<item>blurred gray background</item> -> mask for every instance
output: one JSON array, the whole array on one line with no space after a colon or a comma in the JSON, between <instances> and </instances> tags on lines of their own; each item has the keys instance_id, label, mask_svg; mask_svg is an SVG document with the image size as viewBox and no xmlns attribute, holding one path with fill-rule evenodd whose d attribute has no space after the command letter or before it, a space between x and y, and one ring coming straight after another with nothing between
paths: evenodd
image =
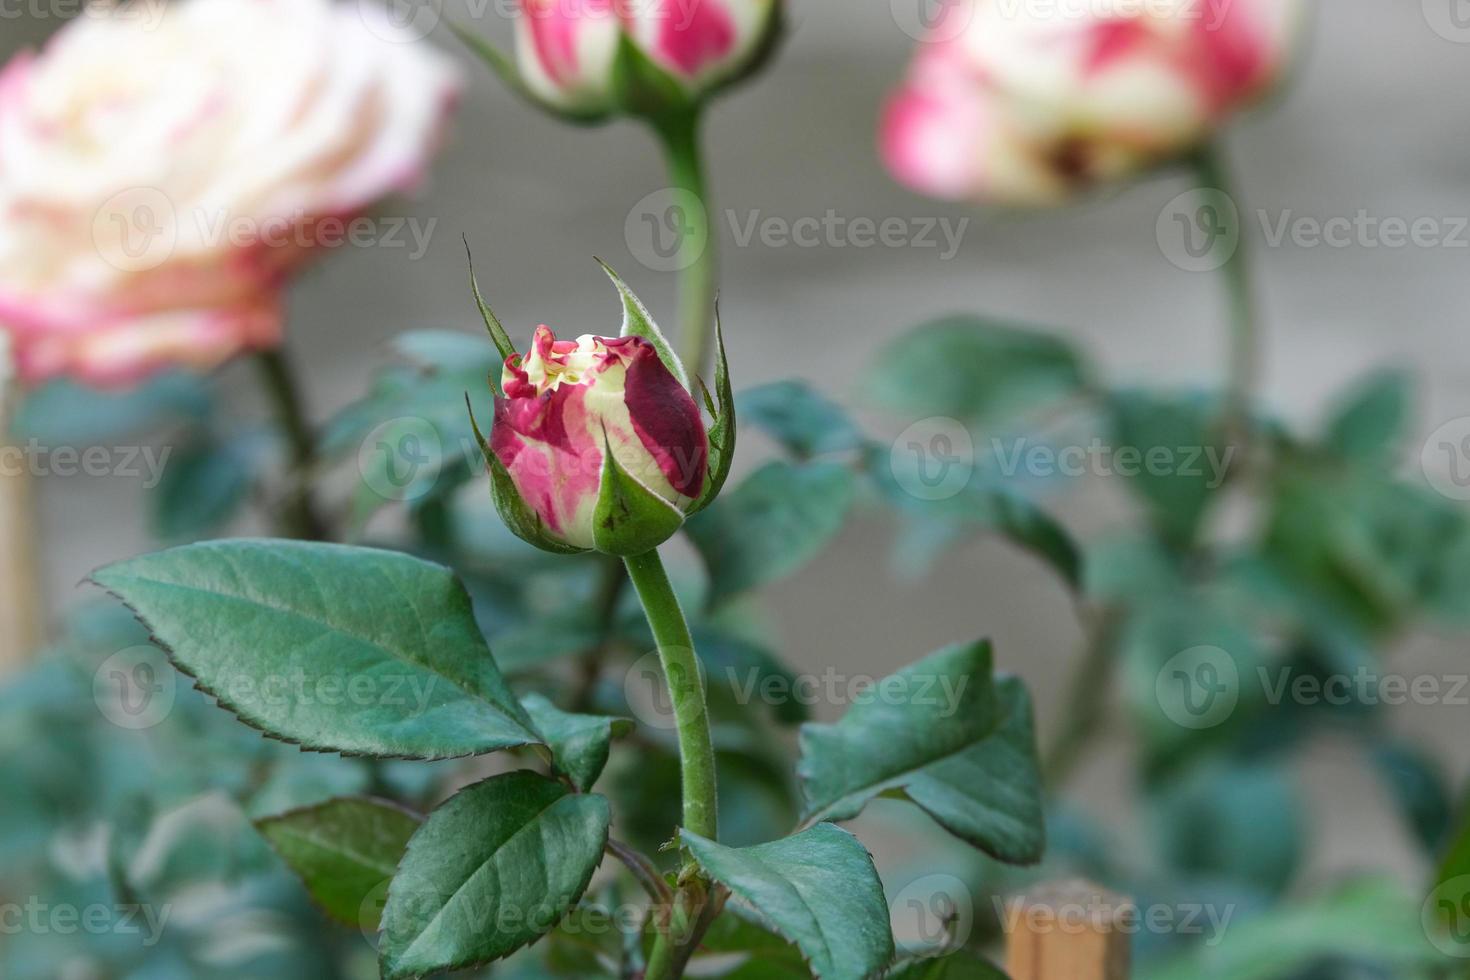
<instances>
[{"instance_id":1,"label":"blurred gray background","mask_svg":"<svg viewBox=\"0 0 1470 980\"><path fill-rule=\"evenodd\" d=\"M1215 275L1182 271L1165 258L1155 234L1160 213L1189 183L1157 178L1072 209L1040 214L990 214L921 199L894 185L876 159L874 125L886 91L900 78L913 45L885 0L798 0L789 44L767 74L714 108L707 137L718 210L765 217L972 218L958 254L944 262L938 249L737 246L723 220L724 315L737 387L799 375L840 401L856 405L858 373L881 345L927 318L954 311L988 312L1046 325L1075 338L1117 381L1211 383L1221 362L1222 298ZM514 333L544 321L570 333L611 331L618 308L591 256L607 258L666 320L673 320L675 278L640 266L624 234L631 208L665 183L656 146L637 124L570 129L514 100L441 27L433 39L462 62L469 85L454 131L425 193L386 212L437 221L426 255L410 261L407 248L339 251L306 277L293 293L290 347L310 383L312 410L322 419L360 393L393 335L410 328L479 329L467 292L462 233L475 243L481 282ZM1249 210L1317 217L1435 218L1449 227L1470 208L1470 29L1453 31L1448 0L1334 0L1317 8L1304 63L1283 97L1235 125L1226 144ZM995 541L966 546L922 582L895 583L887 524L857 521L823 558L769 596L790 660L801 666L881 673L955 639L993 635L1002 665L1025 676L1038 696L1044 735L1055 730L1063 676L1078 654L1079 632L1066 594L1040 565ZM1420 434L1470 412L1470 368L1464 336L1470 316L1470 233L1455 247L1266 247L1258 220L1248 213L1269 336L1264 395L1291 419L1313 425L1331 393L1375 365L1408 365L1420 378ZM48 479L41 486L41 534L51 602L58 606L83 594L76 583L94 566L150 548L138 480ZM1319 835L1313 857L1314 880L1366 865L1415 872L1413 852L1375 782L1350 753L1326 741L1300 767ZM1073 791L1137 837L1126 807L1126 740L1116 732ZM1435 741L1460 778L1470 723L1463 707L1399 709L1396 727ZM1128 516L1117 489L1099 480L1055 504L1065 522L1087 534L1105 529ZM1464 672L1468 654L1460 641L1418 636L1397 653L1391 669L1408 674ZM0 20L0 56L39 40L61 24L9 4ZM506 44L510 24L478 4L447 0L447 13ZM236 366L224 375L228 393L242 412L260 412L251 374ZM751 439L742 465L760 452Z\"/></svg>"}]
</instances>

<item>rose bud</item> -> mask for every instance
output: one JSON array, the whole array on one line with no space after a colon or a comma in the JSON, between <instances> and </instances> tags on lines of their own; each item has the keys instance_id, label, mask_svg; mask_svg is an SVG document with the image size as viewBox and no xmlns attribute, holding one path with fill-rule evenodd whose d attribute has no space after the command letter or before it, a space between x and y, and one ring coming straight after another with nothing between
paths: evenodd
<instances>
[{"instance_id":1,"label":"rose bud","mask_svg":"<svg viewBox=\"0 0 1470 980\"><path fill-rule=\"evenodd\" d=\"M64 373L97 384L124 384L170 365L206 370L245 350L269 348L281 341L283 286L308 260L346 239L347 225L387 194L412 188L425 171L460 85L453 64L394 25L376 5L322 0L185 0L91 7L59 32L39 54L21 54L0 71L0 329L11 334L21 374L31 383Z\"/></svg>"},{"instance_id":2,"label":"rose bud","mask_svg":"<svg viewBox=\"0 0 1470 980\"><path fill-rule=\"evenodd\" d=\"M682 526L685 515L706 507L724 482L733 446L733 421L723 349L719 358L720 409L705 399L716 422L709 432L685 379L683 368L638 299L613 275L625 302L623 333L615 337L584 335L574 341L558 340L547 325L537 327L528 353L508 352L495 402L494 423L488 444L481 440L490 467L496 504L511 530L541 548L564 553L593 550L622 556L642 555L665 541ZM481 304L493 337L504 353L510 345L501 326Z\"/></svg>"},{"instance_id":3,"label":"rose bud","mask_svg":"<svg viewBox=\"0 0 1470 980\"><path fill-rule=\"evenodd\" d=\"M550 109L574 116L599 117L616 111L653 115L680 105L700 103L716 91L755 71L772 48L780 27L780 0L547 0L519 0L522 14L517 27L518 82L534 99Z\"/></svg>"},{"instance_id":4,"label":"rose bud","mask_svg":"<svg viewBox=\"0 0 1470 980\"><path fill-rule=\"evenodd\" d=\"M1180 157L1207 139L1231 114L1262 97L1282 75L1292 53L1304 7L1298 0L1168 0L1164 5L1120 5L1083 13L1040 4L1010 4L997 0L965 0L952 5L919 50L908 79L888 104L879 139L888 167L901 182L934 197L1019 205L1061 204L1080 191Z\"/></svg>"}]
</instances>

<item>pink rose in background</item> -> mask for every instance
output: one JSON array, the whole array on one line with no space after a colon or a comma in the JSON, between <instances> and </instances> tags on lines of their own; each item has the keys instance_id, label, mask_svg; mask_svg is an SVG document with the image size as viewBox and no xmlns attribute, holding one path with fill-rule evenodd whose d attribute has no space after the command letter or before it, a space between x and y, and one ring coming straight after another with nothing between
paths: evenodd
<instances>
[{"instance_id":1,"label":"pink rose in background","mask_svg":"<svg viewBox=\"0 0 1470 980\"><path fill-rule=\"evenodd\" d=\"M334 4L325 0L187 0L164 7L148 4L88 12L62 30L39 54L18 56L0 74L0 328L10 334L21 376L30 382L66 374L100 385L125 384L171 364L208 370L241 351L273 347L282 337L282 288L308 258L345 239L345 225L389 193L412 188L422 177L459 88L449 60L405 34L370 4Z\"/></svg>"},{"instance_id":2,"label":"pink rose in background","mask_svg":"<svg viewBox=\"0 0 1470 980\"><path fill-rule=\"evenodd\" d=\"M779 8L779 0L519 0L522 14L518 21L517 50L523 80L532 93L557 108L582 112L608 111L615 105L614 74L619 46L625 36L647 57L676 80L693 99L746 71L770 36Z\"/></svg>"},{"instance_id":3,"label":"pink rose in background","mask_svg":"<svg viewBox=\"0 0 1470 980\"><path fill-rule=\"evenodd\" d=\"M953 0L917 54L908 79L888 104L880 135L882 154L897 179L919 191L937 197L1022 205L1058 204L1092 185L1121 178L1186 153L1201 142L1232 113L1260 98L1284 74L1304 8L1298 0L1090 0L1073 4L996 0Z\"/></svg>"},{"instance_id":4,"label":"pink rose in background","mask_svg":"<svg viewBox=\"0 0 1470 980\"><path fill-rule=\"evenodd\" d=\"M597 546L593 517L602 487L604 452L609 445L621 470L674 507L687 513L704 488L709 464L709 444L703 420L692 396L662 361L652 343L638 335L609 338L582 336L576 341L557 341L548 326L537 328L529 353L508 359L503 374L504 396L497 398L490 448L513 480L517 493L557 542L589 551Z\"/></svg>"}]
</instances>

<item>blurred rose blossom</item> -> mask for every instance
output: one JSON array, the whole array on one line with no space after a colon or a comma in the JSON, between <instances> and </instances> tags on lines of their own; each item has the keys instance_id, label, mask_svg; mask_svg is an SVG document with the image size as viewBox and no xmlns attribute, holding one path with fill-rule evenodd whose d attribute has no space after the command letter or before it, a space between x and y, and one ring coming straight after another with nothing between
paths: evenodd
<instances>
[{"instance_id":1,"label":"blurred rose blossom","mask_svg":"<svg viewBox=\"0 0 1470 980\"><path fill-rule=\"evenodd\" d=\"M890 171L903 183L930 196L1017 205L1055 205L1096 184L1116 180L1189 152L1234 112L1260 98L1281 76L1292 52L1304 8L1300 0L1085 0L1074 3L1020 0L953 0L920 48L907 79L887 106L879 142Z\"/></svg>"},{"instance_id":2,"label":"blurred rose blossom","mask_svg":"<svg viewBox=\"0 0 1470 980\"><path fill-rule=\"evenodd\" d=\"M518 21L517 50L523 76L529 89L552 106L575 111L606 111L615 104L614 79L619 47L625 37L646 57L668 74L695 99L746 71L757 57L781 8L778 0L519 0L522 15Z\"/></svg>"},{"instance_id":3,"label":"blurred rose blossom","mask_svg":"<svg viewBox=\"0 0 1470 980\"><path fill-rule=\"evenodd\" d=\"M245 350L271 348L282 338L282 289L301 265L336 238L316 231L362 214L388 193L411 189L423 176L460 85L449 60L395 27L371 5L320 0L184 0L154 18L91 12L68 25L38 54L21 54L0 71L0 328L11 335L21 376L30 383L65 374L98 385L127 384L168 365L208 369Z\"/></svg>"}]
</instances>

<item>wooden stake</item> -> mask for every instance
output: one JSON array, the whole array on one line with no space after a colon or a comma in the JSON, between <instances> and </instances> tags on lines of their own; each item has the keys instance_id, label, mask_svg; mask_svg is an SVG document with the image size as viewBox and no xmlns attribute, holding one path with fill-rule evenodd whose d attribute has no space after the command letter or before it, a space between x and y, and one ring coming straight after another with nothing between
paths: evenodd
<instances>
[{"instance_id":1,"label":"wooden stake","mask_svg":"<svg viewBox=\"0 0 1470 980\"><path fill-rule=\"evenodd\" d=\"M1130 967L1130 938L1137 911L1129 900L1090 883L1078 880L1043 885L1009 902L1005 925L1007 933L1007 969L1012 980L1127 980Z\"/></svg>"},{"instance_id":2,"label":"wooden stake","mask_svg":"<svg viewBox=\"0 0 1470 980\"><path fill-rule=\"evenodd\" d=\"M0 348L0 679L14 672L30 660L42 643L43 611L35 545L35 521L31 489L31 476L25 455L5 450L14 392L9 376L8 352Z\"/></svg>"}]
</instances>

